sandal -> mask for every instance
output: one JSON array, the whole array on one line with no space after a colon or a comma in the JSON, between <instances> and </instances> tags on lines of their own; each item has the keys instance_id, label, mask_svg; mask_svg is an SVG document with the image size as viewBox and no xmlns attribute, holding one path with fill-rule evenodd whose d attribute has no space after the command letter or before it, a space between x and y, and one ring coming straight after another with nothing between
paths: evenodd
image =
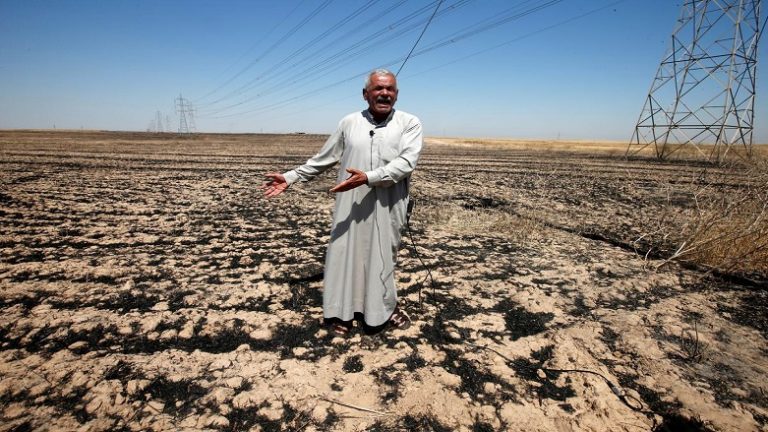
<instances>
[{"instance_id":1,"label":"sandal","mask_svg":"<svg viewBox=\"0 0 768 432\"><path fill-rule=\"evenodd\" d=\"M392 314L389 320L390 325L394 328L400 329L404 330L410 327L411 323L411 320L407 314L398 308L397 307Z\"/></svg>"},{"instance_id":2,"label":"sandal","mask_svg":"<svg viewBox=\"0 0 768 432\"><path fill-rule=\"evenodd\" d=\"M335 322L329 326L329 331L335 335L343 337L348 335L351 330L351 325L346 325L340 322Z\"/></svg>"}]
</instances>

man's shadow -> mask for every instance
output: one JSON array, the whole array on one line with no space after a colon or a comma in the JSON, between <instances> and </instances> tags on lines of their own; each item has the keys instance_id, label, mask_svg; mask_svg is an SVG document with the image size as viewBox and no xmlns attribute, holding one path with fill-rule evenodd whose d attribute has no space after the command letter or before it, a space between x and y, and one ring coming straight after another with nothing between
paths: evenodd
<instances>
[{"instance_id":1,"label":"man's shadow","mask_svg":"<svg viewBox=\"0 0 768 432\"><path fill-rule=\"evenodd\" d=\"M347 217L335 224L331 232L331 243L346 234L349 230L353 222L355 223L359 223L369 218L374 212L377 202L377 196L375 189L371 189L360 202L354 202L349 210Z\"/></svg>"}]
</instances>

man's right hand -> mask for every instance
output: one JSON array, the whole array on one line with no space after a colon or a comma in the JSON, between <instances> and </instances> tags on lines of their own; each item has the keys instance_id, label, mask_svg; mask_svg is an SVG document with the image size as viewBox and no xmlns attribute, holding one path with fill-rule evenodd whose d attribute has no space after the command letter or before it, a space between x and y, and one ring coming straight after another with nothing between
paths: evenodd
<instances>
[{"instance_id":1,"label":"man's right hand","mask_svg":"<svg viewBox=\"0 0 768 432\"><path fill-rule=\"evenodd\" d=\"M268 173L264 175L267 178L268 182L264 183L262 187L264 190L264 196L267 198L271 198L281 194L288 188L288 184L285 178L282 174L278 173Z\"/></svg>"}]
</instances>

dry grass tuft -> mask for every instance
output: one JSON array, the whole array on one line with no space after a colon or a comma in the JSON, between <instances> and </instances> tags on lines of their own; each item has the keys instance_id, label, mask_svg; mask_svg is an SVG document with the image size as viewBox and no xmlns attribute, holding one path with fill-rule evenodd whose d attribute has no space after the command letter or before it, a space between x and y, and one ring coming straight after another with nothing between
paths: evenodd
<instances>
[{"instance_id":1,"label":"dry grass tuft","mask_svg":"<svg viewBox=\"0 0 768 432\"><path fill-rule=\"evenodd\" d=\"M508 238L517 241L526 241L538 239L545 227L533 217L521 216L505 211L503 207L497 208L482 208L468 209L458 204L450 203L446 204L428 205L419 210L419 221L430 229L461 235L489 235Z\"/></svg>"},{"instance_id":2,"label":"dry grass tuft","mask_svg":"<svg viewBox=\"0 0 768 432\"><path fill-rule=\"evenodd\" d=\"M768 153L768 146L762 145L754 145L749 148L739 145L733 145L730 149L722 145L716 147L710 144L699 144L697 147L689 144L669 144L663 149L664 159L676 160L677 159L695 161L708 161L712 163L723 165L730 164L753 163L765 158ZM653 149L653 146L649 146L648 149Z\"/></svg>"},{"instance_id":3,"label":"dry grass tuft","mask_svg":"<svg viewBox=\"0 0 768 432\"><path fill-rule=\"evenodd\" d=\"M725 186L722 180L734 174L733 170L746 168L732 168L714 177L701 182L692 191L694 206L687 210L662 215L660 219L661 230L665 232L664 238L671 240L675 247L667 261L679 260L691 262L713 268L724 272L768 276L768 163L761 161L747 169L746 176L744 172L738 173L750 180L749 184L736 188Z\"/></svg>"}]
</instances>

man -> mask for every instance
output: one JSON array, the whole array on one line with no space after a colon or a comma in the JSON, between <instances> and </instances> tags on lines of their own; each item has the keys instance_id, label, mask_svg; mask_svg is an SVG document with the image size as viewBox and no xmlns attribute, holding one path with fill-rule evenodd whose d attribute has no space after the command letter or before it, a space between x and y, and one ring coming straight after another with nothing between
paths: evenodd
<instances>
[{"instance_id":1,"label":"man","mask_svg":"<svg viewBox=\"0 0 768 432\"><path fill-rule=\"evenodd\" d=\"M337 185L329 191L337 193L330 241L325 262L323 301L324 316L331 324L331 330L343 336L350 331L356 313L361 313L367 326L378 327L388 323L403 329L411 323L409 317L397 307L394 270L403 227L406 221L409 176L415 168L422 148L422 130L419 118L393 108L398 96L396 77L389 70L377 69L368 75L362 95L368 104L368 109L345 116L318 153L301 166L285 173L266 173L269 182L264 185L266 198L278 196L296 181L307 181L341 161Z\"/></svg>"}]
</instances>

